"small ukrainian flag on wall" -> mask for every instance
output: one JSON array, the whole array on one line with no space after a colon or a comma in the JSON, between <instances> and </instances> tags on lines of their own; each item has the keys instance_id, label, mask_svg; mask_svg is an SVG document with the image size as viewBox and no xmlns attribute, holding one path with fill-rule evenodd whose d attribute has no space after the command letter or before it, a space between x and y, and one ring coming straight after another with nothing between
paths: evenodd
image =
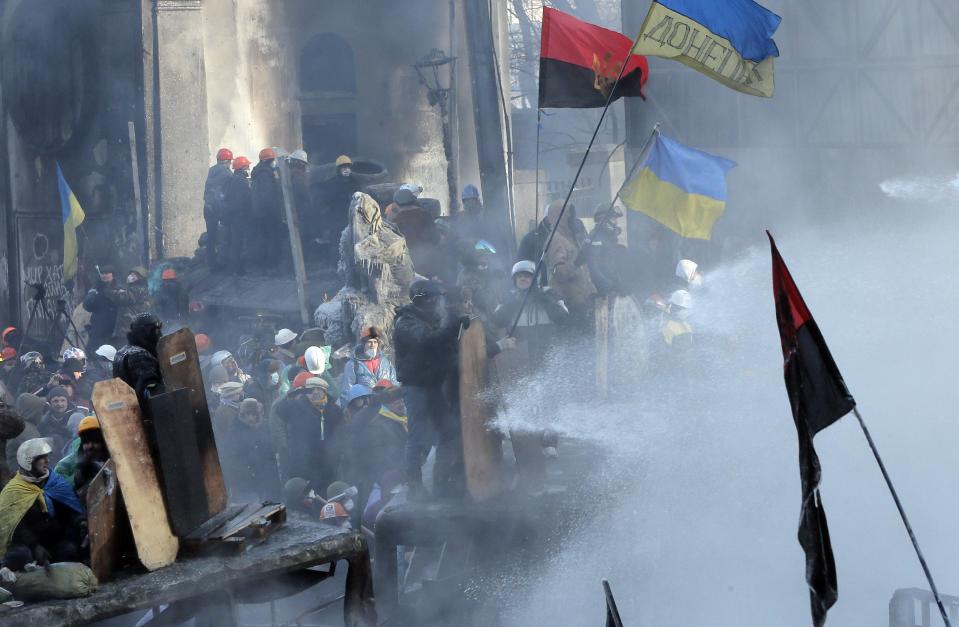
<instances>
[{"instance_id":1,"label":"small ukrainian flag on wall","mask_svg":"<svg viewBox=\"0 0 959 627\"><path fill-rule=\"evenodd\" d=\"M725 209L727 194L726 173L737 164L730 160L688 147L657 132L655 140L644 166L623 191L620 198L628 208L645 214L684 237L709 240L713 226Z\"/></svg>"},{"instance_id":2,"label":"small ukrainian flag on wall","mask_svg":"<svg viewBox=\"0 0 959 627\"><path fill-rule=\"evenodd\" d=\"M70 280L76 275L78 262L78 248L76 230L84 220L85 214L76 196L65 179L59 163L57 163L56 168L64 232L63 257L63 281Z\"/></svg>"}]
</instances>

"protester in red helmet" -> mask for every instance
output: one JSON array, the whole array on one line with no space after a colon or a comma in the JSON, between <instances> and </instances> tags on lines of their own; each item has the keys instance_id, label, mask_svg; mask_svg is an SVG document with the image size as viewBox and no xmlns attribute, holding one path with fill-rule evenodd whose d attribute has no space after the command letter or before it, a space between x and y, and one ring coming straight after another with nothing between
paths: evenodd
<instances>
[{"instance_id":1,"label":"protester in red helmet","mask_svg":"<svg viewBox=\"0 0 959 627\"><path fill-rule=\"evenodd\" d=\"M221 222L225 225L222 247L225 253L224 260L230 271L236 274L242 274L245 254L252 229L252 191L250 179L250 160L243 155L233 159L233 176L224 184L224 210Z\"/></svg>"},{"instance_id":2,"label":"protester in red helmet","mask_svg":"<svg viewBox=\"0 0 959 627\"><path fill-rule=\"evenodd\" d=\"M206 245L207 261L212 269L218 268L217 251L221 242L220 235L220 222L223 221L225 185L231 178L231 164L233 160L233 152L227 148L221 148L216 155L216 163L209 168L204 190L204 203L203 214L206 225Z\"/></svg>"}]
</instances>

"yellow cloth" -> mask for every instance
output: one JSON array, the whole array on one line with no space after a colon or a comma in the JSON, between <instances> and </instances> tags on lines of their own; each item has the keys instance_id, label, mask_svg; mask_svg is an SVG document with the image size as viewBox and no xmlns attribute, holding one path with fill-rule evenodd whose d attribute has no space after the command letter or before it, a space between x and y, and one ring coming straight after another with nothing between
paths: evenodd
<instances>
[{"instance_id":1,"label":"yellow cloth","mask_svg":"<svg viewBox=\"0 0 959 627\"><path fill-rule=\"evenodd\" d=\"M689 335L688 340L692 338L693 329L688 323L681 321L673 320L669 320L662 329L662 332L664 339L668 345L672 345L675 339L685 335Z\"/></svg>"},{"instance_id":2,"label":"yellow cloth","mask_svg":"<svg viewBox=\"0 0 959 627\"><path fill-rule=\"evenodd\" d=\"M381 408L378 414L386 418L394 421L398 423L403 427L405 431L408 431L408 416L401 416L391 411L385 407L381 407Z\"/></svg>"},{"instance_id":3,"label":"yellow cloth","mask_svg":"<svg viewBox=\"0 0 959 627\"><path fill-rule=\"evenodd\" d=\"M38 485L25 480L18 472L0 492L0 558L5 554L16 528L35 501L39 498L41 508L46 513L47 505L43 495L43 491Z\"/></svg>"}]
</instances>

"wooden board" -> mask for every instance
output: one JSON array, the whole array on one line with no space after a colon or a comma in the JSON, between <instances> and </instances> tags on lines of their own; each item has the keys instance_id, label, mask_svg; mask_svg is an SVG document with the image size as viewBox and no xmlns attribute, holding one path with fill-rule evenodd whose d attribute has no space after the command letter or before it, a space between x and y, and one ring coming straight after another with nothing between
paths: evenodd
<instances>
[{"instance_id":1,"label":"wooden board","mask_svg":"<svg viewBox=\"0 0 959 627\"><path fill-rule=\"evenodd\" d=\"M90 483L87 489L86 500L89 539L90 567L100 582L108 580L116 568L119 560L121 531L123 524L122 518L125 514L119 494L119 487L117 483L115 463L110 458Z\"/></svg>"},{"instance_id":2,"label":"wooden board","mask_svg":"<svg viewBox=\"0 0 959 627\"><path fill-rule=\"evenodd\" d=\"M487 358L485 332L481 321L477 319L460 335L459 364L460 377L459 386L460 408L467 490L476 501L486 500L499 494L501 488L500 479L501 448L499 438L487 427L494 411L486 397L489 390L489 362Z\"/></svg>"},{"instance_id":3,"label":"wooden board","mask_svg":"<svg viewBox=\"0 0 959 627\"><path fill-rule=\"evenodd\" d=\"M174 533L181 538L194 530L209 518L207 494L201 478L203 474L200 451L194 426L190 390L181 388L151 397L149 401L153 439L156 445L157 465L158 474L162 484L171 525Z\"/></svg>"},{"instance_id":4,"label":"wooden board","mask_svg":"<svg viewBox=\"0 0 959 627\"><path fill-rule=\"evenodd\" d=\"M93 402L111 458L116 468L116 476L122 492L139 560L149 570L156 570L174 562L179 548L178 540L171 531L162 493L144 427L138 402L134 391L119 378L98 382L94 387Z\"/></svg>"},{"instance_id":5,"label":"wooden board","mask_svg":"<svg viewBox=\"0 0 959 627\"><path fill-rule=\"evenodd\" d=\"M189 388L195 429L203 471L203 483L206 493L208 509L208 516L214 516L227 506L228 496L218 455L213 428L205 393L194 336L190 329L184 328L161 338L158 347L158 353L161 371L166 389Z\"/></svg>"}]
</instances>

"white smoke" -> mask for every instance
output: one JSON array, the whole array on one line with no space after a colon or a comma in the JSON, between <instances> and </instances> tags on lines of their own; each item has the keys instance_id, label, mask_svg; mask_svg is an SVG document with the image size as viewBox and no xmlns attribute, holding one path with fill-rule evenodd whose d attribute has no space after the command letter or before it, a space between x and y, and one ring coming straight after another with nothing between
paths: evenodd
<instances>
[{"instance_id":1,"label":"white smoke","mask_svg":"<svg viewBox=\"0 0 959 627\"><path fill-rule=\"evenodd\" d=\"M951 178L943 177L938 178L922 177L891 179L879 183L880 190L889 197L896 200L915 201L926 203L954 202L959 200L959 174Z\"/></svg>"}]
</instances>

